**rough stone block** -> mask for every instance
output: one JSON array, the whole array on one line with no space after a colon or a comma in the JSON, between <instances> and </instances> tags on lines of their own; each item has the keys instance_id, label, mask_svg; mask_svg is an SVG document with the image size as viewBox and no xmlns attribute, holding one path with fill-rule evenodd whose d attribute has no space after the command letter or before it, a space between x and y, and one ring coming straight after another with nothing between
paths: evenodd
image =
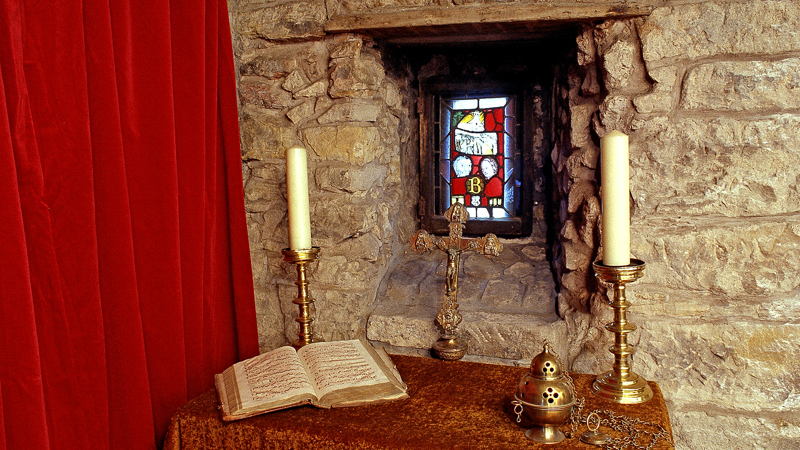
<instances>
[{"instance_id":1,"label":"rough stone block","mask_svg":"<svg viewBox=\"0 0 800 450\"><path fill-rule=\"evenodd\" d=\"M490 260L476 254L463 254L461 263L464 273L460 276L458 296L459 310L465 318L459 327L470 346L470 356L513 360L529 358L542 351L537 346L546 338L566 353L567 339L566 324L559 320L555 312L555 285L549 270L549 264L540 257L544 248L528 245L508 244L499 257ZM390 346L422 349L429 348L438 337L438 330L434 322L443 298L446 254L439 252L420 254L408 252L403 255L379 288L375 311L370 315L367 331L369 339L383 342Z\"/></svg>"},{"instance_id":2,"label":"rough stone block","mask_svg":"<svg viewBox=\"0 0 800 450\"><path fill-rule=\"evenodd\" d=\"M637 210L644 214L656 214L673 216L705 214L735 217L785 214L800 211L800 193L796 168L800 155L800 116L787 114L748 119L725 117L707 119L689 118L675 121L660 118L643 121L631 139L631 190Z\"/></svg>"},{"instance_id":3,"label":"rough stone block","mask_svg":"<svg viewBox=\"0 0 800 450\"><path fill-rule=\"evenodd\" d=\"M278 40L285 40L289 38L300 38L319 37L325 34L323 28L326 17L324 1L320 0L294 0L280 3L271 1L267 1L247 9L240 9L233 22L233 27L237 34L248 37Z\"/></svg>"},{"instance_id":4,"label":"rough stone block","mask_svg":"<svg viewBox=\"0 0 800 450\"><path fill-rule=\"evenodd\" d=\"M251 178L256 178L261 180L265 183L273 186L271 187L263 186L267 194L274 196L278 185L285 182L285 171L286 165L283 152L280 153L280 158L261 161L259 160L248 161L247 164L251 174Z\"/></svg>"},{"instance_id":5,"label":"rough stone block","mask_svg":"<svg viewBox=\"0 0 800 450\"><path fill-rule=\"evenodd\" d=\"M373 232L357 233L339 243L328 248L327 253L331 255L342 255L348 258L348 260L357 260L371 263L375 263L381 261L384 255L381 254L382 240ZM369 274L362 274L363 278L367 280L371 279ZM373 230L378 229L375 226Z\"/></svg>"},{"instance_id":6,"label":"rough stone block","mask_svg":"<svg viewBox=\"0 0 800 450\"><path fill-rule=\"evenodd\" d=\"M666 113L672 110L677 100L677 92L679 92L678 81L678 67L674 66L668 66L651 69L648 74L655 82L652 91L646 94L636 97L633 101L638 113L643 114Z\"/></svg>"},{"instance_id":7,"label":"rough stone block","mask_svg":"<svg viewBox=\"0 0 800 450\"><path fill-rule=\"evenodd\" d=\"M240 100L243 104L256 106L269 109L282 109L290 106L292 102L292 95L281 87L282 80L271 80L253 77L240 79L238 89Z\"/></svg>"},{"instance_id":8,"label":"rough stone block","mask_svg":"<svg viewBox=\"0 0 800 450\"><path fill-rule=\"evenodd\" d=\"M251 248L250 252L254 283L262 283L271 277L268 271L267 264L268 252L263 248ZM258 293L256 293L256 313L263 313L266 311L265 306L266 304L259 302Z\"/></svg>"},{"instance_id":9,"label":"rough stone block","mask_svg":"<svg viewBox=\"0 0 800 450\"><path fill-rule=\"evenodd\" d=\"M692 319L698 317L707 317L712 320L727 316L727 309L717 307L719 302L718 297L705 293L701 293L696 291L671 289L649 282L649 276L652 271L648 263L643 279L629 287L628 297L635 306L630 310L632 314L641 314L647 316L667 316L677 320ZM744 315L751 311L755 313L755 307L748 302L737 302L737 312Z\"/></svg>"},{"instance_id":10,"label":"rough stone block","mask_svg":"<svg viewBox=\"0 0 800 450\"><path fill-rule=\"evenodd\" d=\"M332 105L332 101L329 97L325 96L321 96L316 99L315 109L315 113L319 114L321 115L325 111Z\"/></svg>"},{"instance_id":11,"label":"rough stone block","mask_svg":"<svg viewBox=\"0 0 800 450\"><path fill-rule=\"evenodd\" d=\"M599 106L598 116L601 124L605 127L606 131L617 130L627 130L634 117L635 112L632 101L629 97L622 95L608 95Z\"/></svg>"},{"instance_id":12,"label":"rough stone block","mask_svg":"<svg viewBox=\"0 0 800 450\"><path fill-rule=\"evenodd\" d=\"M363 57L359 58L337 58L332 61L332 68L330 77L331 83L329 90L329 95L334 98L350 97L355 98L371 98L376 95L381 84L385 77L385 70L379 62L371 58Z\"/></svg>"},{"instance_id":13,"label":"rough stone block","mask_svg":"<svg viewBox=\"0 0 800 450\"><path fill-rule=\"evenodd\" d=\"M757 0L744 2L703 2L655 9L639 29L644 60L650 63L668 58L695 59L720 55L743 54L776 54L800 50L800 3L793 1L775 1Z\"/></svg>"},{"instance_id":14,"label":"rough stone block","mask_svg":"<svg viewBox=\"0 0 800 450\"><path fill-rule=\"evenodd\" d=\"M295 320L300 314L298 305L291 302L298 297L297 286L293 284L296 278L296 274L291 272L283 277L277 284L277 302L279 306L279 311L278 318L282 323L274 327L282 333L284 338L282 342L289 343L298 338L298 334L300 330L300 326ZM316 298L315 286L311 285L308 293L312 298ZM312 305L312 315L316 316L316 305ZM272 331L273 335L277 331Z\"/></svg>"},{"instance_id":15,"label":"rough stone block","mask_svg":"<svg viewBox=\"0 0 800 450\"><path fill-rule=\"evenodd\" d=\"M315 100L308 100L293 108L287 112L287 116L294 124L298 124L307 121L314 113Z\"/></svg>"},{"instance_id":16,"label":"rough stone block","mask_svg":"<svg viewBox=\"0 0 800 450\"><path fill-rule=\"evenodd\" d=\"M351 58L360 56L362 45L363 47L363 40L354 36L346 36L342 42L336 43L331 51L331 58L342 58L346 57Z\"/></svg>"},{"instance_id":17,"label":"rough stone block","mask_svg":"<svg viewBox=\"0 0 800 450\"><path fill-rule=\"evenodd\" d=\"M572 145L578 147L590 145L590 128L593 116L596 110L596 104L586 103L574 105L571 109L570 136Z\"/></svg>"},{"instance_id":18,"label":"rough stone block","mask_svg":"<svg viewBox=\"0 0 800 450\"><path fill-rule=\"evenodd\" d=\"M376 103L370 100L360 99L355 99L351 101L334 104L321 116L317 119L319 123L324 124L340 122L376 122L380 109Z\"/></svg>"},{"instance_id":19,"label":"rough stone block","mask_svg":"<svg viewBox=\"0 0 800 450\"><path fill-rule=\"evenodd\" d=\"M777 298L766 301L760 301L755 304L755 310L753 316L761 320L777 322L795 322L800 316L800 292L794 292L784 298Z\"/></svg>"},{"instance_id":20,"label":"rough stone block","mask_svg":"<svg viewBox=\"0 0 800 450\"><path fill-rule=\"evenodd\" d=\"M668 405L676 448L683 449L700 449L704 448L768 450L781 449L800 449L800 424L798 412L788 414L742 414L741 411L712 408L703 408L699 404L696 409L687 409L670 402Z\"/></svg>"},{"instance_id":21,"label":"rough stone block","mask_svg":"<svg viewBox=\"0 0 800 450\"><path fill-rule=\"evenodd\" d=\"M363 313L372 297L372 292L348 289L342 290L326 288L327 289L317 291L315 305L315 314L314 333L319 335L326 341L344 340L362 338L364 334L364 320Z\"/></svg>"},{"instance_id":22,"label":"rough stone block","mask_svg":"<svg viewBox=\"0 0 800 450\"><path fill-rule=\"evenodd\" d=\"M369 232L376 226L378 213L375 206L366 200L338 194L326 194L320 196L316 196L311 200L312 218L312 237L328 245L334 245L352 237L357 237Z\"/></svg>"},{"instance_id":23,"label":"rough stone block","mask_svg":"<svg viewBox=\"0 0 800 450\"><path fill-rule=\"evenodd\" d=\"M262 240L261 241L262 233L261 226L263 221L261 212L252 213L247 211L246 210L248 235L250 243L251 255L251 259L255 259L255 253L264 248ZM254 260L251 264L255 264Z\"/></svg>"},{"instance_id":24,"label":"rough stone block","mask_svg":"<svg viewBox=\"0 0 800 450\"><path fill-rule=\"evenodd\" d=\"M293 93L307 86L308 82L302 74L300 70L294 70L285 78L283 84L282 82L282 87L286 90Z\"/></svg>"},{"instance_id":25,"label":"rough stone block","mask_svg":"<svg viewBox=\"0 0 800 450\"><path fill-rule=\"evenodd\" d=\"M629 40L621 40L614 43L603 56L604 80L606 88L610 91L632 92L645 90L649 87L649 83L645 79L641 62L640 49L637 42L632 42Z\"/></svg>"},{"instance_id":26,"label":"rough stone block","mask_svg":"<svg viewBox=\"0 0 800 450\"><path fill-rule=\"evenodd\" d=\"M323 190L334 192L343 192L361 196L365 195L367 191L378 185L385 179L388 170L386 166L372 163L362 167L356 168L349 166L330 165L317 168L315 172L316 184Z\"/></svg>"},{"instance_id":27,"label":"rough stone block","mask_svg":"<svg viewBox=\"0 0 800 450\"><path fill-rule=\"evenodd\" d=\"M374 160L377 152L381 149L381 144L379 134L376 128L348 125L323 126L305 129L303 133L306 140L319 158L325 160L347 162L355 166L362 166Z\"/></svg>"},{"instance_id":28,"label":"rough stone block","mask_svg":"<svg viewBox=\"0 0 800 450\"><path fill-rule=\"evenodd\" d=\"M482 294L479 298L479 305L492 309L498 308L503 309L524 303L525 285L518 283L509 283L503 279L495 279L487 281ZM549 291L547 294L551 294Z\"/></svg>"},{"instance_id":29,"label":"rough stone block","mask_svg":"<svg viewBox=\"0 0 800 450\"><path fill-rule=\"evenodd\" d=\"M800 214L754 220L726 219L718 217L701 217L677 219L658 219L634 220L632 224L631 253L646 262L647 266L642 282L690 292L708 292L725 299L763 297L793 293L800 287L800 273L790 261L800 261Z\"/></svg>"},{"instance_id":30,"label":"rough stone block","mask_svg":"<svg viewBox=\"0 0 800 450\"><path fill-rule=\"evenodd\" d=\"M299 90L294 93L294 98L322 97L326 92L327 86L324 81L318 81L313 83L307 87Z\"/></svg>"},{"instance_id":31,"label":"rough stone block","mask_svg":"<svg viewBox=\"0 0 800 450\"><path fill-rule=\"evenodd\" d=\"M240 128L242 147L242 159L246 161L262 161L274 158L283 158L285 149L295 145L302 145L295 131L271 115L262 113L246 106L240 117Z\"/></svg>"},{"instance_id":32,"label":"rough stone block","mask_svg":"<svg viewBox=\"0 0 800 450\"><path fill-rule=\"evenodd\" d=\"M276 297L274 288L270 289L258 289L255 294L257 308L256 315L258 323L259 337L259 347L261 352L265 352L281 346L286 342L283 327L283 315L280 309L280 305Z\"/></svg>"},{"instance_id":33,"label":"rough stone block","mask_svg":"<svg viewBox=\"0 0 800 450\"><path fill-rule=\"evenodd\" d=\"M568 195L568 206L567 208L569 213L573 214L581 208L586 200L594 197L598 192L598 188L595 183L588 180L579 180L574 183Z\"/></svg>"},{"instance_id":34,"label":"rough stone block","mask_svg":"<svg viewBox=\"0 0 800 450\"><path fill-rule=\"evenodd\" d=\"M689 110L740 111L756 112L763 111L772 111L776 109L793 110L800 108L800 58L789 58L776 61L723 61L700 65L687 73L680 106Z\"/></svg>"},{"instance_id":35,"label":"rough stone block","mask_svg":"<svg viewBox=\"0 0 800 450\"><path fill-rule=\"evenodd\" d=\"M271 195L275 186L260 178L252 177L245 186L245 192L246 210L249 212L258 212L262 213L268 211L272 212L276 209L285 210L286 203L285 199ZM274 216L278 214L270 214ZM277 215L282 216L283 214Z\"/></svg>"},{"instance_id":36,"label":"rough stone block","mask_svg":"<svg viewBox=\"0 0 800 450\"><path fill-rule=\"evenodd\" d=\"M298 65L293 55L286 55L282 54L278 55L271 53L267 55L258 55L247 61L242 63L239 68L239 73L243 76L253 75L262 77L273 80L286 77L296 69ZM283 53L280 48L274 51L278 53Z\"/></svg>"},{"instance_id":37,"label":"rough stone block","mask_svg":"<svg viewBox=\"0 0 800 450\"><path fill-rule=\"evenodd\" d=\"M317 80L327 75L328 61L328 49L322 40L308 40L310 41L292 42L266 43L243 50L236 54L242 59L238 72L243 76L253 75L271 79L277 79L284 78L296 70L301 77L307 80Z\"/></svg>"},{"instance_id":38,"label":"rough stone block","mask_svg":"<svg viewBox=\"0 0 800 450\"><path fill-rule=\"evenodd\" d=\"M390 9L415 7L433 5L439 3L435 0L371 0L367 1L361 0L342 0L336 2L336 7L334 10L339 14L346 14L369 13L375 12L377 8L386 8Z\"/></svg>"},{"instance_id":39,"label":"rough stone block","mask_svg":"<svg viewBox=\"0 0 800 450\"><path fill-rule=\"evenodd\" d=\"M631 321L639 326L640 334L633 370L648 379L657 381L670 402L681 404L706 404L718 407L765 414L789 411L800 412L800 360L791 356L800 353L800 324L779 324L755 321L744 317L730 317L724 321L683 320L679 323L661 318L636 317Z\"/></svg>"},{"instance_id":40,"label":"rough stone block","mask_svg":"<svg viewBox=\"0 0 800 450\"><path fill-rule=\"evenodd\" d=\"M429 307L422 311L415 307L399 307L393 308L387 304L383 304L379 308L373 311L367 321L366 335L368 339L385 343L395 347L406 347L423 349L428 348L438 339L438 331L435 324L437 309Z\"/></svg>"},{"instance_id":41,"label":"rough stone block","mask_svg":"<svg viewBox=\"0 0 800 450\"><path fill-rule=\"evenodd\" d=\"M594 250L580 241L568 241L563 243L564 255L564 267L568 270L572 271L581 269L589 266L592 260Z\"/></svg>"}]
</instances>

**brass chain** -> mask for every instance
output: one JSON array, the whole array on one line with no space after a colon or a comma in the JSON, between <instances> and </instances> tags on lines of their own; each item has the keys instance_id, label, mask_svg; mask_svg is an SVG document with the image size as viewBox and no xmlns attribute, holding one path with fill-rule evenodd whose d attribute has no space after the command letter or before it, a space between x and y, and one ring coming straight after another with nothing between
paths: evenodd
<instances>
[{"instance_id":1,"label":"brass chain","mask_svg":"<svg viewBox=\"0 0 800 450\"><path fill-rule=\"evenodd\" d=\"M630 448L641 450L651 450L660 439L671 444L671 437L665 428L661 425L618 414L611 410L594 410L585 415L581 414L584 407L584 398L579 398L576 405L573 409L570 418L570 431L566 436L571 439L577 436L578 427L587 421L589 415L594 414L600 417L599 426L604 426L625 435L617 438L610 437L600 448L612 450L624 450ZM654 428L658 431L649 431Z\"/></svg>"},{"instance_id":2,"label":"brass chain","mask_svg":"<svg viewBox=\"0 0 800 450\"><path fill-rule=\"evenodd\" d=\"M570 414L570 431L566 434L569 439L577 436L578 427L582 424L587 422L589 416L594 414L601 418L598 426L605 426L626 435L618 438L609 438L601 448L612 450L623 450L629 448L640 450L649 450L661 439L671 444L671 437L664 427L659 424L652 423L618 414L610 410L594 410L585 415L581 414L585 405L585 398L579 397ZM577 392L572 379L565 369L564 374L573 393ZM656 432L650 431L647 427L659 430Z\"/></svg>"}]
</instances>

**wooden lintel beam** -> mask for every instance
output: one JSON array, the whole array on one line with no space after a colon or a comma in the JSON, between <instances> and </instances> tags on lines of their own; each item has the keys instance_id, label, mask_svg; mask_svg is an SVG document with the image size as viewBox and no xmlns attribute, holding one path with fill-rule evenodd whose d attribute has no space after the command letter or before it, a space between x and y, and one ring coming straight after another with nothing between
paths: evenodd
<instances>
[{"instance_id":1,"label":"wooden lintel beam","mask_svg":"<svg viewBox=\"0 0 800 450\"><path fill-rule=\"evenodd\" d=\"M586 20L630 17L650 14L654 6L622 6L613 3L607 4L565 6L537 5L512 5L499 3L497 4L465 5L450 7L424 8L380 13L334 16L325 23L324 28L327 33L356 32L366 33L377 32L383 35L391 34L391 30L428 28L433 29L470 24L505 24L547 22L573 22Z\"/></svg>"}]
</instances>

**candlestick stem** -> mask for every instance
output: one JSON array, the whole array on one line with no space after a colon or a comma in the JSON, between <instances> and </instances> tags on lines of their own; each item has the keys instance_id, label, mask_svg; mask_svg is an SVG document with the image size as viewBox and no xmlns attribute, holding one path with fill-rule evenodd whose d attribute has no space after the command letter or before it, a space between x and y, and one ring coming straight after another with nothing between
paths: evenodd
<instances>
[{"instance_id":1,"label":"candlestick stem","mask_svg":"<svg viewBox=\"0 0 800 450\"><path fill-rule=\"evenodd\" d=\"M293 302L299 306L299 316L294 320L300 324L300 330L298 334L298 339L292 342L292 346L296 349L314 342L321 342L322 339L314 336L312 325L314 319L312 315L311 308L314 302L314 298L310 296L308 290L309 282L307 276L307 265L317 259L319 251L319 247L313 247L309 249L299 250L284 249L282 252L284 256L284 260L295 265L297 269L297 279L295 282L298 288L298 295Z\"/></svg>"},{"instance_id":2,"label":"candlestick stem","mask_svg":"<svg viewBox=\"0 0 800 450\"><path fill-rule=\"evenodd\" d=\"M592 389L597 396L617 403L628 404L642 403L653 397L652 390L645 379L633 372L630 359L635 351L635 347L627 342L627 335L637 328L627 320L627 310L632 304L627 301L625 289L627 284L633 282L642 276L645 265L643 261L631 258L631 264L622 266L610 266L600 263L592 263L596 276L603 281L613 285L613 299L609 302L614 311L614 321L606 325L606 329L614 334L614 345L609 347L609 351L615 355L612 371L597 377L593 384Z\"/></svg>"}]
</instances>

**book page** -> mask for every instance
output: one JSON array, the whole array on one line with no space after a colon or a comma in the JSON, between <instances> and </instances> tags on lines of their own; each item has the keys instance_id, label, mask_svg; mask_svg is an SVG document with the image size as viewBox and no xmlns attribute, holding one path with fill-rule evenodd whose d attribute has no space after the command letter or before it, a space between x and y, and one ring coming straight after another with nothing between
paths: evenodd
<instances>
[{"instance_id":1,"label":"book page","mask_svg":"<svg viewBox=\"0 0 800 450\"><path fill-rule=\"evenodd\" d=\"M326 394L337 389L386 383L390 381L370 355L362 343L358 340L318 343L301 348L298 353L308 369L310 376L320 398Z\"/></svg>"},{"instance_id":2,"label":"book page","mask_svg":"<svg viewBox=\"0 0 800 450\"><path fill-rule=\"evenodd\" d=\"M279 400L292 398L306 394L313 394L314 390L308 379L306 372L294 349L290 347L283 347L234 365L237 380L240 386L241 407L246 408L264 403L271 403Z\"/></svg>"}]
</instances>

